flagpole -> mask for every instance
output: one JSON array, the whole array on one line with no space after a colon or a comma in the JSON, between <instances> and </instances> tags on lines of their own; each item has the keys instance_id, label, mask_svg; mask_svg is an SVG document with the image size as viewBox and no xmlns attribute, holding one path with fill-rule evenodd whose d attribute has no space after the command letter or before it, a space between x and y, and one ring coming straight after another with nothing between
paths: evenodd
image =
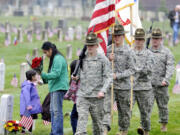
<instances>
[{"instance_id":1,"label":"flagpole","mask_svg":"<svg viewBox=\"0 0 180 135\"><path fill-rule=\"evenodd\" d=\"M114 99L114 85L112 81L111 92L111 122L113 125L113 113ZM114 26L113 24L112 31L112 52L110 53L114 54ZM114 75L114 60L112 60L112 72ZM116 20L115 14L117 13L115 13L116 11L115 12L116 8L115 6L114 12L114 16ZM115 4L115 0L114 1L114 6ZM115 22L116 24L116 21Z\"/></svg>"},{"instance_id":2,"label":"flagpole","mask_svg":"<svg viewBox=\"0 0 180 135\"><path fill-rule=\"evenodd\" d=\"M130 19L131 21L130 28L131 42L131 49L133 46L133 18L132 5L130 7ZM130 104L130 109L132 112L133 104L133 79L134 79L132 75L131 76L130 78L131 82L131 91Z\"/></svg>"}]
</instances>

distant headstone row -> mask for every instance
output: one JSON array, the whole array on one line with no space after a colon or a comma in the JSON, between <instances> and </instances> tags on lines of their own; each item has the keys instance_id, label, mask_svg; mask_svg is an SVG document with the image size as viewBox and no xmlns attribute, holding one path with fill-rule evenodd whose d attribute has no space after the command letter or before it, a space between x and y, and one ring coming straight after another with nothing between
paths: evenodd
<instances>
[{"instance_id":1,"label":"distant headstone row","mask_svg":"<svg viewBox=\"0 0 180 135\"><path fill-rule=\"evenodd\" d=\"M58 26L55 28L52 27L52 22L48 21L45 22L45 25L44 30L41 24L37 22L34 22L33 25L26 27L28 28L24 28L21 26L17 27L10 24L11 23L6 23L5 25L1 24L0 25L0 32L3 33L4 33L4 42L5 46L12 44L16 45L17 43L21 43L27 40L29 42L33 42L34 38L33 38L35 34L35 36L36 40L49 41L47 40L53 37L57 37L55 38L60 42L62 42L64 40L66 41L81 40L83 35L83 30L82 26L79 25L75 27L71 27L67 28L66 24L63 20L59 20L58 22Z\"/></svg>"}]
</instances>

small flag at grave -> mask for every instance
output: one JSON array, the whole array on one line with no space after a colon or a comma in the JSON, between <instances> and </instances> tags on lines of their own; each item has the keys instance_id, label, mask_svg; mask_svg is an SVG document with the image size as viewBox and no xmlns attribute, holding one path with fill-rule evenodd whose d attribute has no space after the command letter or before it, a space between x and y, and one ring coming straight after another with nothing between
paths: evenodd
<instances>
[{"instance_id":1,"label":"small flag at grave","mask_svg":"<svg viewBox=\"0 0 180 135\"><path fill-rule=\"evenodd\" d=\"M14 43L15 47L18 43L17 37L14 37L13 45Z\"/></svg>"},{"instance_id":2,"label":"small flag at grave","mask_svg":"<svg viewBox=\"0 0 180 135\"><path fill-rule=\"evenodd\" d=\"M16 76L16 74L14 74L13 79L11 81L11 85L17 88L18 84L18 80Z\"/></svg>"},{"instance_id":3,"label":"small flag at grave","mask_svg":"<svg viewBox=\"0 0 180 135\"><path fill-rule=\"evenodd\" d=\"M31 127L33 123L33 120L28 110L26 110L20 121L20 124L24 127L29 130Z\"/></svg>"}]
</instances>

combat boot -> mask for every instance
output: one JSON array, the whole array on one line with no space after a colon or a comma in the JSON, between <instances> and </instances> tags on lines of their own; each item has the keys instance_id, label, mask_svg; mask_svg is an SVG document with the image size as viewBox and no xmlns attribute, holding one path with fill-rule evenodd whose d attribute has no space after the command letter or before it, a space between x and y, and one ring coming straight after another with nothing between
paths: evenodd
<instances>
[{"instance_id":1,"label":"combat boot","mask_svg":"<svg viewBox=\"0 0 180 135\"><path fill-rule=\"evenodd\" d=\"M140 127L137 129L137 133L140 135L145 135L144 131L142 127Z\"/></svg>"}]
</instances>

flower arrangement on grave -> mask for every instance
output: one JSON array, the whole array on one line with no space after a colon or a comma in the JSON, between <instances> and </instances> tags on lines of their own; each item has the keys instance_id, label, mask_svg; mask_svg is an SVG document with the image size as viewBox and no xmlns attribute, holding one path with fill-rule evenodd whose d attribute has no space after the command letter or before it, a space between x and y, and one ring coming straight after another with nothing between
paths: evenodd
<instances>
[{"instance_id":1,"label":"flower arrangement on grave","mask_svg":"<svg viewBox=\"0 0 180 135\"><path fill-rule=\"evenodd\" d=\"M18 122L20 121L13 120L9 120L11 121L7 121L4 125L5 130L9 132L14 132L15 133L21 131L22 131L22 125Z\"/></svg>"}]
</instances>

